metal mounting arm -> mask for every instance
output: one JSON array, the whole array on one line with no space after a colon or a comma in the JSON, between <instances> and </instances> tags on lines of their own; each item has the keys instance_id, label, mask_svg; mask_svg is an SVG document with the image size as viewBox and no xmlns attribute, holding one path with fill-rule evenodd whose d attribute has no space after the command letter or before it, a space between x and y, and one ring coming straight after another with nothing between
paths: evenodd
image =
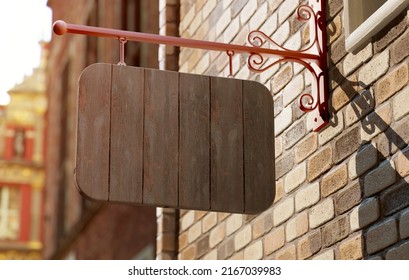
<instances>
[{"instance_id":1,"label":"metal mounting arm","mask_svg":"<svg viewBox=\"0 0 409 280\"><path fill-rule=\"evenodd\" d=\"M329 113L328 114L327 64L325 11L325 0L309 0L309 5L300 5L297 10L299 20L309 22L310 30L310 40L309 45L301 50L291 50L284 47L277 43L262 32L257 30L249 33L248 40L250 46L198 40L192 39L151 34L72 24L59 20L53 24L53 30L58 35L62 35L66 33L79 34L101 37L117 38L120 43L120 60L119 64L124 65L124 44L128 41L134 41L203 49L226 52L229 57L230 75L232 74L232 56L235 54L248 54L248 65L249 69L255 72L262 72L279 63L288 61L302 64L312 75L311 93L303 93L299 99L299 106L302 111L312 111L308 119L314 131L318 131L328 123ZM272 62L265 61L268 58L272 58Z\"/></svg>"}]
</instances>

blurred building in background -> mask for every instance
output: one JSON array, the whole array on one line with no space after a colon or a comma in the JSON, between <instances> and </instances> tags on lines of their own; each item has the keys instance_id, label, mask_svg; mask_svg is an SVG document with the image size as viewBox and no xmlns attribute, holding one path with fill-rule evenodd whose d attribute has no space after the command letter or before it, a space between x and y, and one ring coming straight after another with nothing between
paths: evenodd
<instances>
[{"instance_id":1,"label":"blurred building in background","mask_svg":"<svg viewBox=\"0 0 409 280\"><path fill-rule=\"evenodd\" d=\"M45 116L47 108L47 102L45 90L45 69L47 61L47 45L42 43L43 50L41 63L39 67L34 70L32 75L27 77L9 91L10 101L8 105L1 108L0 125L0 152L1 156L0 163L0 259L40 259L43 246L43 228L44 183L45 175L44 160L45 150L44 139L46 125Z\"/></svg>"},{"instance_id":2,"label":"blurred building in background","mask_svg":"<svg viewBox=\"0 0 409 280\"><path fill-rule=\"evenodd\" d=\"M77 90L77 79L87 65L97 62L117 63L119 59L119 40L74 35L54 36L50 46L47 85L49 104L47 123L47 135L44 258L111 259L149 258L164 259L409 259L409 147L409 106L403 106L409 99L409 40L409 16L407 2L394 0L370 1L334 0L326 2L325 22L327 27L330 124L317 133L309 125L309 115L299 109L297 98L310 91L312 77L304 67L292 62L268 65L268 71L260 73L250 71L245 56L234 56L231 70L226 53L195 49L145 45L133 42L127 42L125 56L127 65L148 67L225 77L232 73L235 78L258 81L270 89L274 99L276 197L271 207L259 215L248 215L172 209L149 208L110 204L95 204L81 198L74 186L74 172ZM308 0L200 0L123 1L93 0L73 1L49 0L48 5L53 9L53 20L61 19L72 23L245 45L248 33L258 29L287 49L302 50L310 44L310 26L299 21L297 7Z\"/></svg>"},{"instance_id":3,"label":"blurred building in background","mask_svg":"<svg viewBox=\"0 0 409 280\"><path fill-rule=\"evenodd\" d=\"M79 194L75 186L74 179L76 144L76 127L77 81L82 71L89 65L96 62L117 63L119 59L119 44L117 40L68 35L61 37L53 36L51 43L47 75L47 96L49 101L46 167L46 178L44 250L44 259L155 259L156 229L156 213L154 208L109 204L99 204L84 200ZM139 1L125 0L121 1L91 0L77 0L73 1L49 0L48 5L53 11L53 21L60 19L70 23L80 24L153 33L158 33L158 1L143 0ZM158 67L158 48L129 42L126 46L126 63L133 66Z\"/></svg>"}]
</instances>

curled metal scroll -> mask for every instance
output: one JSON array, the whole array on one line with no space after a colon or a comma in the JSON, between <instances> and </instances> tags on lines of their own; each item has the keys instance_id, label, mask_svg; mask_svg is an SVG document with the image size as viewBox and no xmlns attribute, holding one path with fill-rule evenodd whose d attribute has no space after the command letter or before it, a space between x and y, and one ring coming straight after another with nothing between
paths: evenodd
<instances>
[{"instance_id":1,"label":"curled metal scroll","mask_svg":"<svg viewBox=\"0 0 409 280\"><path fill-rule=\"evenodd\" d=\"M287 51L295 51L301 53L306 53L316 45L318 52L321 53L321 50L319 46L319 42L317 30L319 24L321 26L323 25L322 18L323 18L321 12L316 14L310 6L306 5L300 5L297 10L297 17L300 21L307 22L313 17L315 23L310 29L312 32L314 40L310 40L309 44L301 50L292 50L285 47L278 43L263 32L258 30L251 31L247 37L249 44L255 47L261 47L265 45L265 44L269 44L271 48Z\"/></svg>"},{"instance_id":2,"label":"curled metal scroll","mask_svg":"<svg viewBox=\"0 0 409 280\"><path fill-rule=\"evenodd\" d=\"M310 40L309 44L300 50L292 50L285 47L278 43L263 32L258 30L251 31L248 35L247 40L254 47L262 47L268 44L270 48L302 54L311 53L322 55L323 51L321 48L318 33L318 28L322 29L325 28L325 19L324 14L319 10L316 14L313 9L313 8L307 5L300 5L297 10L297 18L301 21L307 22L311 20L315 24L310 23ZM283 62L294 62L303 65L312 75L312 91L316 93L304 93L299 98L298 104L300 109L305 112L314 110L321 103L320 96L321 97L319 84L320 80L323 76L322 69L318 70L311 66L311 62L306 59L304 60L300 54L300 58L290 58L286 57L278 58L272 58L273 62L267 63L267 56L270 60L269 54L265 55L255 52L250 54L247 61L249 69L254 72L263 72L276 65Z\"/></svg>"}]
</instances>

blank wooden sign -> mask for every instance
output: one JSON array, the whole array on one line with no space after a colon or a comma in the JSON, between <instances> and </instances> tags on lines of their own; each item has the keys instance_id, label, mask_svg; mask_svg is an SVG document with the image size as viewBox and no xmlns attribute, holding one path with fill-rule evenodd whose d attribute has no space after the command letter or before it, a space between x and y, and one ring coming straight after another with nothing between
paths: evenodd
<instances>
[{"instance_id":1,"label":"blank wooden sign","mask_svg":"<svg viewBox=\"0 0 409 280\"><path fill-rule=\"evenodd\" d=\"M165 207L240 213L257 213L266 209L273 203L275 192L273 101L269 90L257 82L132 67L107 64L93 64L84 70L79 81L76 174L77 186L82 194L93 200L129 203Z\"/></svg>"}]
</instances>

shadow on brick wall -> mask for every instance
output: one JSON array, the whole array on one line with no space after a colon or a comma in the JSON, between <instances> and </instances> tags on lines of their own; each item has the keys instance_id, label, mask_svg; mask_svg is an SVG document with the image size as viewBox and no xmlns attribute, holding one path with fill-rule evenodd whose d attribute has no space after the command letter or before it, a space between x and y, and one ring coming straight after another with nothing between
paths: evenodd
<instances>
[{"instance_id":1,"label":"shadow on brick wall","mask_svg":"<svg viewBox=\"0 0 409 280\"><path fill-rule=\"evenodd\" d=\"M330 62L330 86L332 91L339 85L347 100L344 105L339 108L334 108L331 101L334 97L332 92L330 98L331 126L340 125L337 114L345 105L352 109L355 121L351 122L338 139L334 141L334 146L338 144L342 138L346 138L343 145L350 145L350 152L344 157L338 159L334 156L335 164L341 163L352 154L354 155L348 160L349 176L353 181L334 196L337 211L335 220L342 217L349 221L348 225L339 225L335 230L340 239L347 238L337 249L337 258L356 259L409 259L409 211L400 211L409 206L409 182L403 178L409 174L409 119L408 115L397 121L391 127L392 111L392 102L386 102L377 106L369 85L365 85L357 79L345 77L333 59L333 48L329 48ZM353 140L349 143L348 134L356 134L351 139L360 139L357 146Z\"/></svg>"}]
</instances>

